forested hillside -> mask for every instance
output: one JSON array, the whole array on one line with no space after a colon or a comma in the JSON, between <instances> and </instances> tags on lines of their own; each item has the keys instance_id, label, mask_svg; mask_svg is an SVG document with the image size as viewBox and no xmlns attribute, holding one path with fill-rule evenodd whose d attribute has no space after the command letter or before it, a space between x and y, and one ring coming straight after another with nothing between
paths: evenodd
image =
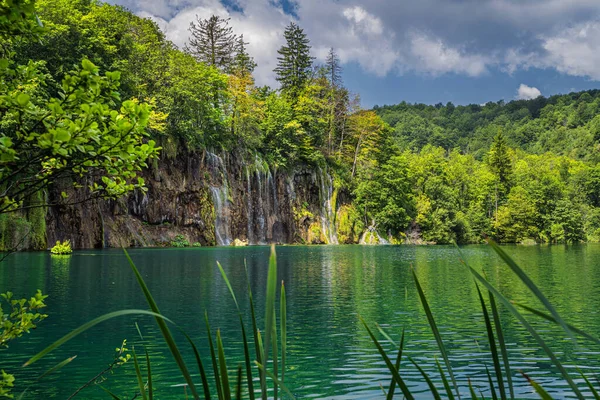
<instances>
[{"instance_id":1,"label":"forested hillside","mask_svg":"<svg viewBox=\"0 0 600 400\"><path fill-rule=\"evenodd\" d=\"M35 9L43 27L39 34L2 40L2 52L14 73L2 77L13 95L27 94L27 105L16 107L7 102L1 109L0 142L18 157L32 159L31 141L20 140L16 121L26 108L65 114L50 99L65 98L65 85L78 76L94 75L112 82L103 107L107 119L111 108L142 108L144 137L112 156L112 161L138 153L140 174L122 167L128 163L99 163L94 174L70 167L72 152L90 152L84 143L72 144L72 138L79 138L76 123L67 137L46 120L30 124L32 135L49 135L55 156L65 160L54 166L73 173L26 191L10 192L29 179L12 160L3 160L0 184L15 207L0 215L3 249L25 242L23 247L46 248L53 240L70 238L80 247L119 245L168 245L176 234L199 244L230 244L235 238L252 243L279 242L312 243L471 243L488 236L504 242L575 242L600 239L600 168L596 167L600 131L599 100L596 91L522 101L467 106L402 104L365 110L343 84L341 65L334 48L321 66L310 54L310 38L293 22L286 29L275 72L280 88L256 87L252 75L255 65L242 34L235 34L228 21L218 17L196 20L190 27L191 39L182 50L167 40L156 24L120 7L92 1L37 0ZM67 119L80 118L87 127L87 102L68 112ZM82 209L88 191L102 193ZM65 188L65 181L74 182L77 189ZM102 227L82 229L84 223ZM112 146L121 146L123 135Z\"/></svg>"}]
</instances>

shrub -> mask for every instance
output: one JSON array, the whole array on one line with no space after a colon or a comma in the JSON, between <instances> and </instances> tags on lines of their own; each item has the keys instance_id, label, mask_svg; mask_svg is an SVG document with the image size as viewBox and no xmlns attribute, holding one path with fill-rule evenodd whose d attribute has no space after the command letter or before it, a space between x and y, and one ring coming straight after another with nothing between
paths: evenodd
<instances>
[{"instance_id":1,"label":"shrub","mask_svg":"<svg viewBox=\"0 0 600 400\"><path fill-rule=\"evenodd\" d=\"M172 247L179 247L177 248L189 247L190 245L189 241L182 235L180 234L174 237L174 238L170 243Z\"/></svg>"},{"instance_id":2,"label":"shrub","mask_svg":"<svg viewBox=\"0 0 600 400\"><path fill-rule=\"evenodd\" d=\"M69 240L65 240L64 242L58 241L56 242L55 246L51 248L51 253L55 255L68 255L72 253L73 251Z\"/></svg>"}]
</instances>

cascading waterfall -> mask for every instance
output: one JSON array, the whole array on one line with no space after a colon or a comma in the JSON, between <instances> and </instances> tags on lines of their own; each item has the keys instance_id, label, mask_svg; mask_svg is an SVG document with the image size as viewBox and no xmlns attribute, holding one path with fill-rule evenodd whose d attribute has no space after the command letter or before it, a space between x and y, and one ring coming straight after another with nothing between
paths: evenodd
<instances>
[{"instance_id":1,"label":"cascading waterfall","mask_svg":"<svg viewBox=\"0 0 600 400\"><path fill-rule=\"evenodd\" d=\"M211 182L210 189L215 210L215 234L217 245L222 246L226 246L230 245L232 241L230 232L229 219L229 189L226 166L222 158L211 152L207 152L207 162L211 175Z\"/></svg>"},{"instance_id":2,"label":"cascading waterfall","mask_svg":"<svg viewBox=\"0 0 600 400\"><path fill-rule=\"evenodd\" d=\"M327 240L327 244L339 244L337 236L337 231L335 225L335 203L332 177L328 174L319 169L318 181L319 181L321 209L321 217L320 215L322 232Z\"/></svg>"}]
</instances>

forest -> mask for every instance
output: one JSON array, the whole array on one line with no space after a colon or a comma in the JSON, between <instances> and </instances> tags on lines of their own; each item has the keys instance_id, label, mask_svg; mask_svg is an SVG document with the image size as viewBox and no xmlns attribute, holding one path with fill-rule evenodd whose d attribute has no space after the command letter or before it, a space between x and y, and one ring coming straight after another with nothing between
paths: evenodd
<instances>
[{"instance_id":1,"label":"forest","mask_svg":"<svg viewBox=\"0 0 600 400\"><path fill-rule=\"evenodd\" d=\"M29 225L33 243L43 241L45 205L70 204L68 194L56 190L57 182L72 181L92 198L117 198L145 188L138 171L166 160L206 152L229 152L247 160L258 154L270 167L288 171L303 167L326 169L333 176L335 188L348 199L346 204L339 203L336 224L341 243L364 232L376 232L378 237L393 243L481 243L486 236L507 243L571 243L600 240L600 173L598 151L600 135L600 92L592 91L536 99L463 106L408 104L360 108L360 97L344 87L342 64L333 47L322 65L311 56L310 40L299 25L290 22L284 33L285 44L280 48L275 76L281 87L256 86L252 74L256 65L242 34L236 35L228 20L218 17L198 18L190 25L190 39L184 48L176 48L152 20L140 18L122 7L89 0L40 0L33 2L16 2L31 11L21 25L7 17L1 43L0 143L2 154L0 177L3 199L0 208L0 230L4 232L19 224Z\"/></svg>"}]
</instances>

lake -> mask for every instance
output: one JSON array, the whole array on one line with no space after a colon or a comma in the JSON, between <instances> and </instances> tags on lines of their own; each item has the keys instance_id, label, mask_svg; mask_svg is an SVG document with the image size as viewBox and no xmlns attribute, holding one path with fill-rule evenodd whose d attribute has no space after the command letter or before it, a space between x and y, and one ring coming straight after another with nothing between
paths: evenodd
<instances>
[{"instance_id":1,"label":"lake","mask_svg":"<svg viewBox=\"0 0 600 400\"><path fill-rule=\"evenodd\" d=\"M288 346L286 383L298 398L362 399L384 397L379 384L388 387L390 375L360 322L359 315L373 326L377 322L397 341L406 328L406 353L433 373L437 348L423 311L409 269L414 266L446 344L462 391L468 394L467 379L482 389L488 385L484 365L494 369L487 352L485 327L475 285L453 246L355 246L277 246L279 280L285 280L288 309ZM25 360L72 329L107 312L130 308L149 308L121 249L96 251L76 251L70 258L55 258L44 252L14 253L0 265L0 291L13 291L17 297L30 297L38 288L48 295L47 319L34 331L9 345L2 353L2 368L15 374L20 383L29 382L62 359L76 355L74 362L32 386L30 398L64 398L107 366L123 338L141 354L145 343L151 356L156 399L184 399L183 380L151 316L121 317L98 325L25 370L19 367ZM219 261L227 272L250 329L244 264L246 260L261 326L264 313L264 295L269 247L218 248L130 249L130 255L139 268L163 314L181 326L196 341L208 367L204 313L206 309L213 329L221 329L232 377L241 358L241 339L235 307L215 262ZM600 337L600 245L569 246L503 246L515 258L570 323ZM517 395L522 398L538 398L517 370L523 370L558 398L564 397L565 382L527 332L505 310L501 312ZM484 270L490 280L510 299L542 308L488 246L463 246L463 254L473 267ZM577 363L592 376L599 370L600 350L584 341L569 339L556 327L528 316L570 372ZM137 388L132 363L116 371L103 385L118 395L132 399ZM404 377L412 391L427 399L426 386L416 369L403 363ZM192 353L181 336L176 336L191 370L197 375ZM98 386L87 389L76 398L108 398ZM139 338L136 321L145 339Z\"/></svg>"}]
</instances>

